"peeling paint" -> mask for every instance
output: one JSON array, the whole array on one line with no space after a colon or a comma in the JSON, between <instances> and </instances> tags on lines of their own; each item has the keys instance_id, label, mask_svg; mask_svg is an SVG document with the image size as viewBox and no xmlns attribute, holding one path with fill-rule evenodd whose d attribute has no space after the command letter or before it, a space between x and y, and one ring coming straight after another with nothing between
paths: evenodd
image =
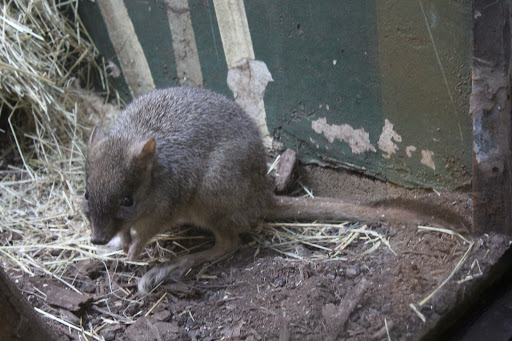
<instances>
[{"instance_id":1,"label":"peeling paint","mask_svg":"<svg viewBox=\"0 0 512 341\"><path fill-rule=\"evenodd\" d=\"M316 146L317 149L319 149L319 145L316 140L312 139L314 138L309 137L310 140L312 144Z\"/></svg>"},{"instance_id":2,"label":"peeling paint","mask_svg":"<svg viewBox=\"0 0 512 341\"><path fill-rule=\"evenodd\" d=\"M412 152L414 152L418 149L414 146L407 146L405 150L408 157L411 158L412 156Z\"/></svg>"},{"instance_id":3,"label":"peeling paint","mask_svg":"<svg viewBox=\"0 0 512 341\"><path fill-rule=\"evenodd\" d=\"M266 87L269 82L273 81L272 76L264 62L255 60L241 59L236 66L228 71L227 79L227 83L235 98L235 100L256 123L264 141L265 146L272 147L272 141L266 123L266 113L263 99Z\"/></svg>"},{"instance_id":4,"label":"peeling paint","mask_svg":"<svg viewBox=\"0 0 512 341\"><path fill-rule=\"evenodd\" d=\"M326 118L324 117L311 122L312 129L317 133L324 135L331 144L336 139L342 142L346 142L350 147L353 154L360 154L364 152L371 151L376 152L375 147L370 142L369 133L365 132L364 128L358 129L353 129L349 124L335 125L331 125L327 124Z\"/></svg>"},{"instance_id":5,"label":"peeling paint","mask_svg":"<svg viewBox=\"0 0 512 341\"><path fill-rule=\"evenodd\" d=\"M421 164L431 168L431 169L435 170L435 164L432 158L434 154L434 152L429 150L423 150L421 151L422 155Z\"/></svg>"},{"instance_id":6,"label":"peeling paint","mask_svg":"<svg viewBox=\"0 0 512 341\"><path fill-rule=\"evenodd\" d=\"M397 142L402 142L402 137L397 133L393 129L394 124L393 124L387 119L385 119L385 123L378 141L378 145L379 149L385 152L387 154L382 155L385 159L389 159L399 148L392 140L394 140Z\"/></svg>"},{"instance_id":7,"label":"peeling paint","mask_svg":"<svg viewBox=\"0 0 512 341\"><path fill-rule=\"evenodd\" d=\"M255 60L254 51L243 0L213 0L214 6L224 51L228 68L227 81L227 85L233 93L235 100L256 123L263 138L264 145L268 148L272 148L272 140L266 122L266 115L263 97L268 83L273 80L270 72L264 62Z\"/></svg>"}]
</instances>

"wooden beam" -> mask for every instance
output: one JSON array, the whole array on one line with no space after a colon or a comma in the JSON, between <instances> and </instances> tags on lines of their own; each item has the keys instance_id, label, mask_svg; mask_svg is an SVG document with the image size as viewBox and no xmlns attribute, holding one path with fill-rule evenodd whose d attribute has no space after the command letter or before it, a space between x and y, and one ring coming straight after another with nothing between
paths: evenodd
<instances>
[{"instance_id":1,"label":"wooden beam","mask_svg":"<svg viewBox=\"0 0 512 341\"><path fill-rule=\"evenodd\" d=\"M99 0L98 3L103 19L107 27L109 37L115 49L125 79L133 98L135 98L154 89L155 87L151 72L147 61L126 8L124 4L123 0Z\"/></svg>"},{"instance_id":2,"label":"wooden beam","mask_svg":"<svg viewBox=\"0 0 512 341\"><path fill-rule=\"evenodd\" d=\"M0 316L3 316L0 320L0 340L18 340L22 341L37 340L45 341L60 340L58 336L42 319L36 312L11 281L4 271L0 267Z\"/></svg>"}]
</instances>

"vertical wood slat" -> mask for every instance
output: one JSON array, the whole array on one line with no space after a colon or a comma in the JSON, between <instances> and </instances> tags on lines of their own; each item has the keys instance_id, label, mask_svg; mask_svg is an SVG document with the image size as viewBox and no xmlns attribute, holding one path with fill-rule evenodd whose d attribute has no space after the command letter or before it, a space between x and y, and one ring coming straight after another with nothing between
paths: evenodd
<instances>
[{"instance_id":1,"label":"vertical wood slat","mask_svg":"<svg viewBox=\"0 0 512 341\"><path fill-rule=\"evenodd\" d=\"M124 4L123 0L98 0L98 4L104 21L106 25L110 39L115 49L124 77L132 95L134 98L146 93L155 88L154 82L145 56L126 8Z\"/></svg>"}]
</instances>

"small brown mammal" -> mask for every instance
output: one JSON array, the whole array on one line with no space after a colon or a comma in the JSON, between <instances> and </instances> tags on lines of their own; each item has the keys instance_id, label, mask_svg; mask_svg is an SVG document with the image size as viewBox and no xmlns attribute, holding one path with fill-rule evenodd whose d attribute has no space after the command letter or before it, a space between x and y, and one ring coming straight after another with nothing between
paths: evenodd
<instances>
[{"instance_id":1,"label":"small brown mammal","mask_svg":"<svg viewBox=\"0 0 512 341\"><path fill-rule=\"evenodd\" d=\"M147 292L172 274L181 275L190 268L209 260L214 260L238 248L240 243L239 233L248 230L264 218L283 219L349 219L363 221L378 221L388 212L382 209L345 203L338 200L309 200L272 196L266 173L265 152L256 126L236 103L216 93L199 88L178 87L153 91L133 101L122 113L108 135L97 126L91 134L86 164L86 188L84 211L92 226L92 244L105 244L118 235L123 249L131 260L136 259L150 238L177 225L189 223L211 231L216 239L214 247L208 250L185 256L158 265L145 274L139 283L139 291Z\"/></svg>"},{"instance_id":2,"label":"small brown mammal","mask_svg":"<svg viewBox=\"0 0 512 341\"><path fill-rule=\"evenodd\" d=\"M108 135L96 126L90 138L86 164L86 190L84 210L92 226L92 244L106 244L116 235L120 235L122 247L132 260L138 256L149 240L157 234L179 224L188 223L210 230L214 234L216 242L212 249L187 256L159 265L147 273L139 283L139 290L143 292L150 290L172 272L182 272L200 263L217 258L238 248L240 232L247 231L265 215L271 202L271 195L266 175L265 152L255 125L235 103L216 93L198 88L178 87L153 91L135 100L124 110Z\"/></svg>"}]
</instances>

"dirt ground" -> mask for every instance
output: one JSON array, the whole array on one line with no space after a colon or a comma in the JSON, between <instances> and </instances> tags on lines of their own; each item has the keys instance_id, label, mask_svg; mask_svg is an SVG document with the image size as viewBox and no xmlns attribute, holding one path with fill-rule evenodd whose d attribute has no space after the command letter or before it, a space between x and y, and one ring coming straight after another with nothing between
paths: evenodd
<instances>
[{"instance_id":1,"label":"dirt ground","mask_svg":"<svg viewBox=\"0 0 512 341\"><path fill-rule=\"evenodd\" d=\"M120 262L85 261L68 265L65 278L83 293L75 293L63 283L42 273L30 277L20 271L10 270L10 275L34 307L82 327L84 331L75 331L58 322L49 322L60 331L61 339L92 340L86 333L93 329L106 340L374 340L416 340L435 327L440 318L468 297L489 272L490 268L509 247L510 239L493 233L470 238L468 222L471 212L471 197L465 190L455 193L436 193L432 191L408 190L345 172L310 166L301 168L300 179L315 195L338 197L359 202L399 199L413 207L439 207L437 214L460 214L458 232L465 238L444 232L420 230L417 225L392 225L381 223L369 225L368 229L379 233L388 240L391 248L381 246L368 253L370 246L362 240L355 242L340 260L298 261L268 249L246 236L244 246L235 253L207 267L193 271L184 278L163 285L142 300L136 291L136 282L149 268ZM318 252L306 246L297 246L294 252L308 259ZM172 251L177 245L170 243L162 246Z\"/></svg>"}]
</instances>

